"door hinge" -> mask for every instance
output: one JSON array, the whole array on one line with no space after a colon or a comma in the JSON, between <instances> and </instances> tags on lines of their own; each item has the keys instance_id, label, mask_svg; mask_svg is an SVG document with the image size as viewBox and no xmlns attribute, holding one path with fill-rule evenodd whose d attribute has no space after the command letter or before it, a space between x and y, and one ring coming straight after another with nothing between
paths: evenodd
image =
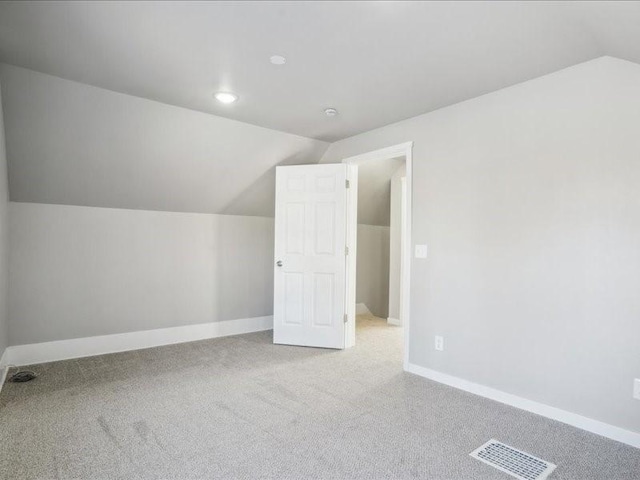
<instances>
[{"instance_id":1,"label":"door hinge","mask_svg":"<svg viewBox=\"0 0 640 480\"><path fill-rule=\"evenodd\" d=\"M344 323L347 323L348 321L348 314L345 313L343 319Z\"/></svg>"},{"instance_id":2,"label":"door hinge","mask_svg":"<svg viewBox=\"0 0 640 480\"><path fill-rule=\"evenodd\" d=\"M345 246L345 256L348 256L349 254L349 247L347 246Z\"/></svg>"},{"instance_id":3,"label":"door hinge","mask_svg":"<svg viewBox=\"0 0 640 480\"><path fill-rule=\"evenodd\" d=\"M347 178L345 181L345 188L349 189L350 187L350 182Z\"/></svg>"}]
</instances>

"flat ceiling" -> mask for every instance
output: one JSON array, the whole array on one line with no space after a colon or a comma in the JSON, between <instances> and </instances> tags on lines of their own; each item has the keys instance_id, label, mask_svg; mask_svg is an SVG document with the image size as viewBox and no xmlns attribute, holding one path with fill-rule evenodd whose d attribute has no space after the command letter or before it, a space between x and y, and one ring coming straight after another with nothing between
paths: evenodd
<instances>
[{"instance_id":1,"label":"flat ceiling","mask_svg":"<svg viewBox=\"0 0 640 480\"><path fill-rule=\"evenodd\" d=\"M333 141L468 99L606 54L640 62L640 3L634 2L128 2L1 2L0 7L0 61L88 84L325 141ZM231 107L217 104L211 95L218 90L233 90L241 99ZM286 56L286 65L275 66L268 61L273 54ZM328 118L322 111L328 107L338 108L339 116Z\"/></svg>"}]
</instances>

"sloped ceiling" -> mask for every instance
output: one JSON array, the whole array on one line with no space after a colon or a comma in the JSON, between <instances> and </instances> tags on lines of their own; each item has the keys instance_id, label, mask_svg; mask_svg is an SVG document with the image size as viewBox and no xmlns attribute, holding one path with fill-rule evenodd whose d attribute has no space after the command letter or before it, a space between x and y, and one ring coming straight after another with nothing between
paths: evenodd
<instances>
[{"instance_id":1,"label":"sloped ceiling","mask_svg":"<svg viewBox=\"0 0 640 480\"><path fill-rule=\"evenodd\" d=\"M100 87L330 142L426 112L605 55L640 62L640 2L399 2L181 2L6 1L0 3L0 61ZM232 89L241 96L239 102L231 107L216 104L210 95L218 89ZM287 63L278 67L268 63L272 54L286 55ZM322 112L329 105L341 111L339 116L327 119Z\"/></svg>"},{"instance_id":2,"label":"sloped ceiling","mask_svg":"<svg viewBox=\"0 0 640 480\"><path fill-rule=\"evenodd\" d=\"M247 215L273 215L273 172L277 164L317 162L329 145L323 142L114 92L3 64L0 68L9 174L10 197L12 201L203 213L235 213Z\"/></svg>"},{"instance_id":3,"label":"sloped ceiling","mask_svg":"<svg viewBox=\"0 0 640 480\"><path fill-rule=\"evenodd\" d=\"M389 160L379 160L363 162L358 165L358 223L360 224L390 226L390 203L391 179L395 172L404 165L405 160L403 157Z\"/></svg>"},{"instance_id":4,"label":"sloped ceiling","mask_svg":"<svg viewBox=\"0 0 640 480\"><path fill-rule=\"evenodd\" d=\"M273 215L275 165L318 162L332 141L483 94L606 54L640 62L640 2L61 2L0 2L0 60L7 63L0 68L3 98L11 200L17 201L190 212ZM213 91L229 88L240 95L239 103L224 107L211 100ZM273 53L287 56L287 64L275 67L267 61ZM327 105L340 109L338 117L329 118L321 113Z\"/></svg>"}]
</instances>

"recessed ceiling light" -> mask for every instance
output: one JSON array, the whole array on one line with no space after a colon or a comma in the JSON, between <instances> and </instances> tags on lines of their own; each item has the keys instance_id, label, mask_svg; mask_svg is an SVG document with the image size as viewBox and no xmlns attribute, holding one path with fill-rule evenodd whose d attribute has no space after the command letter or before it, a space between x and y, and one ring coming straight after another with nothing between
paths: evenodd
<instances>
[{"instance_id":1,"label":"recessed ceiling light","mask_svg":"<svg viewBox=\"0 0 640 480\"><path fill-rule=\"evenodd\" d=\"M326 108L324 111L325 115L329 116L330 117L336 116L338 113L338 111L334 108Z\"/></svg>"},{"instance_id":2,"label":"recessed ceiling light","mask_svg":"<svg viewBox=\"0 0 640 480\"><path fill-rule=\"evenodd\" d=\"M286 63L286 58L282 56L278 55L274 55L270 57L270 62L275 65L282 65Z\"/></svg>"},{"instance_id":3,"label":"recessed ceiling light","mask_svg":"<svg viewBox=\"0 0 640 480\"><path fill-rule=\"evenodd\" d=\"M217 92L215 95L216 100L224 104L229 104L233 103L238 100L238 96L236 94L229 92Z\"/></svg>"}]
</instances>

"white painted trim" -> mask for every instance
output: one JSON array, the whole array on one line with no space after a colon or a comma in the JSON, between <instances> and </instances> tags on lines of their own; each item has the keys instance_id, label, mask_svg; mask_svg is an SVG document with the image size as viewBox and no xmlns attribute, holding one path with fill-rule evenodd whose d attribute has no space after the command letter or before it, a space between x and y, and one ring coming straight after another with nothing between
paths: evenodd
<instances>
[{"instance_id":1,"label":"white painted trim","mask_svg":"<svg viewBox=\"0 0 640 480\"><path fill-rule=\"evenodd\" d=\"M3 366L5 367L0 367L1 368L0 379L0 394L5 383L9 368L11 367L7 366Z\"/></svg>"},{"instance_id":2,"label":"white painted trim","mask_svg":"<svg viewBox=\"0 0 640 480\"><path fill-rule=\"evenodd\" d=\"M268 316L250 318L150 330L81 338L15 346L8 347L5 355L7 364L19 366L120 352L226 336L268 330L273 329L273 316Z\"/></svg>"},{"instance_id":3,"label":"white painted trim","mask_svg":"<svg viewBox=\"0 0 640 480\"><path fill-rule=\"evenodd\" d=\"M401 325L405 318L404 290L403 284L409 280L405 276L405 260L407 259L406 255L408 254L404 240L404 236L407 232L407 198L406 175L405 171L405 176L400 178L401 190L401 231L400 235L401 239L400 256L400 289L399 318Z\"/></svg>"},{"instance_id":4,"label":"white painted trim","mask_svg":"<svg viewBox=\"0 0 640 480\"><path fill-rule=\"evenodd\" d=\"M398 326L402 326L402 324L401 320L396 318L388 317L387 319L387 323L390 325Z\"/></svg>"},{"instance_id":5,"label":"white painted trim","mask_svg":"<svg viewBox=\"0 0 640 480\"><path fill-rule=\"evenodd\" d=\"M3 368L8 366L9 365L8 358L8 353L9 347L8 347L4 350L3 354L0 357L0 368Z\"/></svg>"},{"instance_id":6,"label":"white painted trim","mask_svg":"<svg viewBox=\"0 0 640 480\"><path fill-rule=\"evenodd\" d=\"M410 355L409 351L410 345L410 317L411 267L412 237L413 209L412 211L413 170L413 161L412 156L413 146L413 141L405 146L406 166L405 217L405 231L404 248L402 252L403 279L402 284L402 318L404 329L404 357L403 364L404 370L408 370Z\"/></svg>"},{"instance_id":7,"label":"white painted trim","mask_svg":"<svg viewBox=\"0 0 640 480\"><path fill-rule=\"evenodd\" d=\"M356 262L357 256L357 232L358 228L357 221L358 195L358 166L347 164L347 173L350 186L347 192L346 238L346 243L349 253L346 257L346 306L347 322L345 326L345 348L350 348L356 345L356 315L363 313L371 314L369 310L363 303L364 311L358 311L358 305L356 305L356 274L357 266ZM351 220L356 217L355 223Z\"/></svg>"},{"instance_id":8,"label":"white painted trim","mask_svg":"<svg viewBox=\"0 0 640 480\"><path fill-rule=\"evenodd\" d=\"M385 160L403 156L406 157L411 151L414 143L411 141L400 144L365 153L347 158L342 161L342 163L356 164L374 160Z\"/></svg>"},{"instance_id":9,"label":"white painted trim","mask_svg":"<svg viewBox=\"0 0 640 480\"><path fill-rule=\"evenodd\" d=\"M530 400L489 387L410 363L406 371L423 377L441 383L505 404L555 420L637 448L640 448L640 433L631 431L554 407Z\"/></svg>"},{"instance_id":10,"label":"white painted trim","mask_svg":"<svg viewBox=\"0 0 640 480\"><path fill-rule=\"evenodd\" d=\"M8 348L6 348L0 358L0 392L1 392L5 382L8 372L9 368L8 355Z\"/></svg>"},{"instance_id":11,"label":"white painted trim","mask_svg":"<svg viewBox=\"0 0 640 480\"><path fill-rule=\"evenodd\" d=\"M409 364L410 314L411 268L411 264L412 240L411 236L413 215L412 214L412 165L413 161L412 159L413 141L403 143L343 159L342 163L354 165L364 162L391 159L404 156L406 163L406 220L403 256L402 261L403 271L403 277L407 280L402 285L402 307L404 327L404 353L403 364L404 370L408 370ZM349 326L355 328L355 316L348 315L348 320ZM347 221L357 223L357 215L354 220L352 215Z\"/></svg>"}]
</instances>

